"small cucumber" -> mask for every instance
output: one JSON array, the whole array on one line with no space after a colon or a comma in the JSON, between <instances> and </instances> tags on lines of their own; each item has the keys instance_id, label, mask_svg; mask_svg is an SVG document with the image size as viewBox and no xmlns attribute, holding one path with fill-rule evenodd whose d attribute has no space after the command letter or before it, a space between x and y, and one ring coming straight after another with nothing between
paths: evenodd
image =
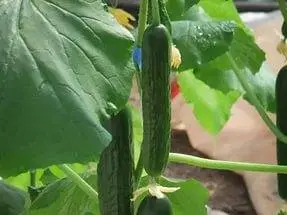
<instances>
[{"instance_id":1,"label":"small cucumber","mask_svg":"<svg viewBox=\"0 0 287 215\"><path fill-rule=\"evenodd\" d=\"M287 95L287 66L283 66L285 67L282 67L278 74L276 82L276 108L277 106L276 115L276 123L280 131L286 135L287 135L287 99L286 101ZM279 165L287 165L287 144L282 143L281 141L277 139L277 161ZM287 199L287 175L285 174L278 174L278 188L279 194L283 199Z\"/></svg>"},{"instance_id":2,"label":"small cucumber","mask_svg":"<svg viewBox=\"0 0 287 215\"><path fill-rule=\"evenodd\" d=\"M161 175L166 166L169 154L170 146L170 137L171 127L170 122L171 118L170 89L170 83L169 79L170 75L171 39L169 32L164 25L160 24L161 25L152 25L148 26L144 33L142 49L142 99L143 121L143 161L145 170L151 177L157 177Z\"/></svg>"},{"instance_id":3,"label":"small cucumber","mask_svg":"<svg viewBox=\"0 0 287 215\"><path fill-rule=\"evenodd\" d=\"M127 106L112 118L110 124L110 132L112 135L112 141L101 154L97 169L98 175L98 182L99 206L101 215L133 215L134 211L134 206L131 200L133 196L133 178L134 164L133 157L132 134L132 127L131 114Z\"/></svg>"},{"instance_id":4,"label":"small cucumber","mask_svg":"<svg viewBox=\"0 0 287 215\"><path fill-rule=\"evenodd\" d=\"M137 215L172 215L173 213L172 206L170 200L166 197L158 199L157 197L149 195L147 195L142 201L139 206L137 213Z\"/></svg>"}]
</instances>

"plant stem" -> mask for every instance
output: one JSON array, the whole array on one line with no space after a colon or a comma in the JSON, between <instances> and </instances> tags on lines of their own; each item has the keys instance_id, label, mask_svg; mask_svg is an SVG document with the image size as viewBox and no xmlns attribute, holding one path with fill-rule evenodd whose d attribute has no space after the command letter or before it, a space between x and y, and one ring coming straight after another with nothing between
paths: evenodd
<instances>
[{"instance_id":1,"label":"plant stem","mask_svg":"<svg viewBox=\"0 0 287 215\"><path fill-rule=\"evenodd\" d=\"M160 20L159 5L158 0L151 0L152 12L152 22L154 25L158 25L160 24Z\"/></svg>"},{"instance_id":2,"label":"plant stem","mask_svg":"<svg viewBox=\"0 0 287 215\"><path fill-rule=\"evenodd\" d=\"M140 181L143 170L143 155L142 150L141 150L139 158L137 164L135 171L135 188L136 190L138 186Z\"/></svg>"},{"instance_id":3,"label":"plant stem","mask_svg":"<svg viewBox=\"0 0 287 215\"><path fill-rule=\"evenodd\" d=\"M196 157L196 156L180 154L176 153L170 153L169 156L169 161L172 162L191 165L196 166L203 168L217 169L221 170L242 171L266 172L272 173L276 173L287 174L287 166L275 165L264 164L254 163L240 162L224 161L208 159Z\"/></svg>"},{"instance_id":4,"label":"plant stem","mask_svg":"<svg viewBox=\"0 0 287 215\"><path fill-rule=\"evenodd\" d=\"M265 123L275 136L281 141L286 144L287 142L287 136L282 133L277 127L274 123L269 117L266 113L264 109L260 103L257 97L254 93L252 89L249 85L248 81L244 75L240 70L231 55L229 53L227 54L230 61L233 69L236 75L247 94L248 97Z\"/></svg>"},{"instance_id":5,"label":"plant stem","mask_svg":"<svg viewBox=\"0 0 287 215\"><path fill-rule=\"evenodd\" d=\"M67 165L65 164L61 164L63 165L58 165L58 168L62 170L75 184L79 186L79 188L83 190L86 194L92 198L98 198L98 193L82 178Z\"/></svg>"},{"instance_id":6,"label":"plant stem","mask_svg":"<svg viewBox=\"0 0 287 215\"><path fill-rule=\"evenodd\" d=\"M30 170L30 186L32 187L36 187L36 170Z\"/></svg>"},{"instance_id":7,"label":"plant stem","mask_svg":"<svg viewBox=\"0 0 287 215\"><path fill-rule=\"evenodd\" d=\"M141 0L140 3L139 15L138 28L138 32L136 40L136 46L139 48L143 47L142 46L142 40L143 36L146 26L147 19L148 7L148 0Z\"/></svg>"},{"instance_id":8,"label":"plant stem","mask_svg":"<svg viewBox=\"0 0 287 215\"><path fill-rule=\"evenodd\" d=\"M140 3L140 7L138 25L138 31L136 41L136 46L137 48L141 48L142 47L142 43L144 32L146 28L147 17L148 11L148 0L141 0ZM141 97L141 73L140 68L136 68L136 82L137 80L138 91Z\"/></svg>"},{"instance_id":9,"label":"plant stem","mask_svg":"<svg viewBox=\"0 0 287 215\"><path fill-rule=\"evenodd\" d=\"M279 8L283 17L284 21L287 21L287 15L286 6L286 2L285 1L287 0L278 0Z\"/></svg>"},{"instance_id":10,"label":"plant stem","mask_svg":"<svg viewBox=\"0 0 287 215\"><path fill-rule=\"evenodd\" d=\"M148 0L141 0L140 3L139 19L138 24L138 32L136 41L136 45L139 49L140 48L142 47L142 43L144 32L146 28L147 17L148 11ZM142 149L140 153L140 154L135 171L135 188L137 188L139 184L140 180L143 170L143 158ZM142 95L141 80L141 74L140 67L136 74L136 78L138 91L140 98L140 100Z\"/></svg>"}]
</instances>

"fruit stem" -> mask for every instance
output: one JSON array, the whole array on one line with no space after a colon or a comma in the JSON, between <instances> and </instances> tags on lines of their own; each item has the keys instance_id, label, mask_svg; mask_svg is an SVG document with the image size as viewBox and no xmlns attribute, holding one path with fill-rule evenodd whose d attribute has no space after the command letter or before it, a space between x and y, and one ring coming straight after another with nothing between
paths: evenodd
<instances>
[{"instance_id":1,"label":"fruit stem","mask_svg":"<svg viewBox=\"0 0 287 215\"><path fill-rule=\"evenodd\" d=\"M98 198L98 194L86 181L67 165L65 164L60 164L62 165L58 165L59 170L60 169L81 189L89 196L92 198L96 199Z\"/></svg>"}]
</instances>

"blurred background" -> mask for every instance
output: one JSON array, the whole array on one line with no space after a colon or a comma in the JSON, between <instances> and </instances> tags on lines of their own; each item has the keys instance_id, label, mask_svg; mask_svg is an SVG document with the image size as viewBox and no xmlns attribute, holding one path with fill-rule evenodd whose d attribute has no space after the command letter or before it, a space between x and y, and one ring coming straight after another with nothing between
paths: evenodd
<instances>
[{"instance_id":1,"label":"blurred background","mask_svg":"<svg viewBox=\"0 0 287 215\"><path fill-rule=\"evenodd\" d=\"M276 0L234 0L234 1L239 12L270 12L278 9L278 5ZM109 3L110 1L112 5L118 5L119 7L124 9L130 12L135 16L137 16L137 12L139 3L139 0L109 0Z\"/></svg>"}]
</instances>

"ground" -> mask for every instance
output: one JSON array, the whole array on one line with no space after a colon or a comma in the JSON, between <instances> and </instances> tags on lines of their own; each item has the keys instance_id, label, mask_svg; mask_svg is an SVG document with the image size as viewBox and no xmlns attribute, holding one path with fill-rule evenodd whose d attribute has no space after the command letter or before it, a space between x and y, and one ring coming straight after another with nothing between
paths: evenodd
<instances>
[{"instance_id":1,"label":"ground","mask_svg":"<svg viewBox=\"0 0 287 215\"><path fill-rule=\"evenodd\" d=\"M253 208L246 189L244 182L240 176L230 171L226 171L207 169L178 164L170 164L166 170L165 175L174 178L193 178L203 183L208 189L211 195L210 200L208 204L211 208L223 211L231 215L257 215ZM201 157L207 157L192 148L187 136L184 131L172 130L172 152L182 153L194 155Z\"/></svg>"}]
</instances>

